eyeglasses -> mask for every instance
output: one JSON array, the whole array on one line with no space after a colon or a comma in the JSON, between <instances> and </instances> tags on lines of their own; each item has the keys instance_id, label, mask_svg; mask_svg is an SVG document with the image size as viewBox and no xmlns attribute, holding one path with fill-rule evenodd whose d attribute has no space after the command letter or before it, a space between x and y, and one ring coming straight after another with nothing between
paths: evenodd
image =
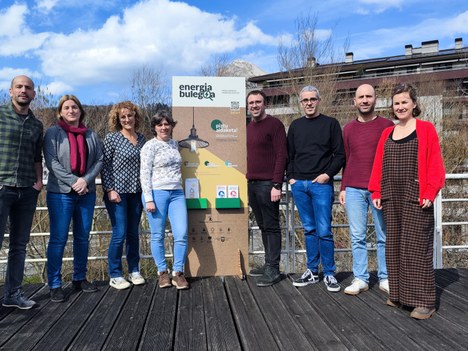
<instances>
[{"instance_id":1,"label":"eyeglasses","mask_svg":"<svg viewBox=\"0 0 468 351\"><path fill-rule=\"evenodd\" d=\"M320 98L313 97L311 98L305 98L301 100L301 103L307 104L310 103L316 103L319 99Z\"/></svg>"}]
</instances>

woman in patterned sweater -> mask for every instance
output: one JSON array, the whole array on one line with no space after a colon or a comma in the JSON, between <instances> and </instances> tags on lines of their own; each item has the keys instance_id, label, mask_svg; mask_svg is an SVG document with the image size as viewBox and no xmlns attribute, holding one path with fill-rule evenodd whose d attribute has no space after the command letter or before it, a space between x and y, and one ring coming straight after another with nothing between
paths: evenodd
<instances>
[{"instance_id":1,"label":"woman in patterned sweater","mask_svg":"<svg viewBox=\"0 0 468 351\"><path fill-rule=\"evenodd\" d=\"M178 150L178 143L171 138L173 129L176 124L169 111L159 111L151 120L151 129L155 137L146 143L141 152L141 159L140 178L143 191L143 202L146 209L151 233L151 249L159 274L159 287L163 288L171 286L171 281L166 264L164 243L166 220L167 215L170 221L174 240L174 254L172 284L179 289L187 289L189 285L183 274L187 254L188 224L186 204L182 186L181 167L181 156Z\"/></svg>"},{"instance_id":2,"label":"woman in patterned sweater","mask_svg":"<svg viewBox=\"0 0 468 351\"><path fill-rule=\"evenodd\" d=\"M139 178L140 162L140 152L145 142L145 137L137 131L141 123L141 117L137 107L128 101L115 104L108 115L108 124L111 132L106 135L104 142L104 164L102 172L102 179L104 191L104 200L112 225L112 235L108 251L108 266L111 286L117 289L125 289L131 286L130 282L136 285L145 284L145 279L140 275L139 264L140 257L139 250L139 225L143 208L141 202L141 187ZM122 264L123 245L126 240L126 256L128 267L128 280L124 279Z\"/></svg>"}]
</instances>

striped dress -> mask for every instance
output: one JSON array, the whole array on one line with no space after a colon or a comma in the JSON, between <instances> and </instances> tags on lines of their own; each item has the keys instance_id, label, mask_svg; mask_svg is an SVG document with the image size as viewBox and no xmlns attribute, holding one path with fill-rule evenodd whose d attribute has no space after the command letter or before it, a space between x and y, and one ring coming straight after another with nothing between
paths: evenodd
<instances>
[{"instance_id":1,"label":"striped dress","mask_svg":"<svg viewBox=\"0 0 468 351\"><path fill-rule=\"evenodd\" d=\"M433 266L433 250L434 216L433 207L422 209L419 203L418 158L418 141L416 131L407 137L396 141L392 140L392 135L385 141L382 174L382 205L387 228L386 247L386 260L388 273L390 293L389 297L391 301L412 307L434 307L436 301L435 276Z\"/></svg>"}]
</instances>

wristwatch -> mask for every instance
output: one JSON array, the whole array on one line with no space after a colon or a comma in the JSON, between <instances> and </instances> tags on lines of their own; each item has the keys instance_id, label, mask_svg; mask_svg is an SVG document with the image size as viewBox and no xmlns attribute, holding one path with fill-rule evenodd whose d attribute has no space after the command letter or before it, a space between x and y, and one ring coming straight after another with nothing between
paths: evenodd
<instances>
[{"instance_id":1,"label":"wristwatch","mask_svg":"<svg viewBox=\"0 0 468 351\"><path fill-rule=\"evenodd\" d=\"M282 183L273 183L273 188L278 189L276 190L281 190L282 188Z\"/></svg>"}]
</instances>

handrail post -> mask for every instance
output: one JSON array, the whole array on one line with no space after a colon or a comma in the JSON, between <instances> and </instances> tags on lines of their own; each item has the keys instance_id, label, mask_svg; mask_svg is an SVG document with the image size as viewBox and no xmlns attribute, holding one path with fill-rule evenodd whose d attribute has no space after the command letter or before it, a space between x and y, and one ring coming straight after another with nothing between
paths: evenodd
<instances>
[{"instance_id":1,"label":"handrail post","mask_svg":"<svg viewBox=\"0 0 468 351\"><path fill-rule=\"evenodd\" d=\"M434 205L434 218L435 222L434 229L434 234L433 263L435 269L442 269L443 267L442 231L442 196L440 191L435 200Z\"/></svg>"}]
</instances>

